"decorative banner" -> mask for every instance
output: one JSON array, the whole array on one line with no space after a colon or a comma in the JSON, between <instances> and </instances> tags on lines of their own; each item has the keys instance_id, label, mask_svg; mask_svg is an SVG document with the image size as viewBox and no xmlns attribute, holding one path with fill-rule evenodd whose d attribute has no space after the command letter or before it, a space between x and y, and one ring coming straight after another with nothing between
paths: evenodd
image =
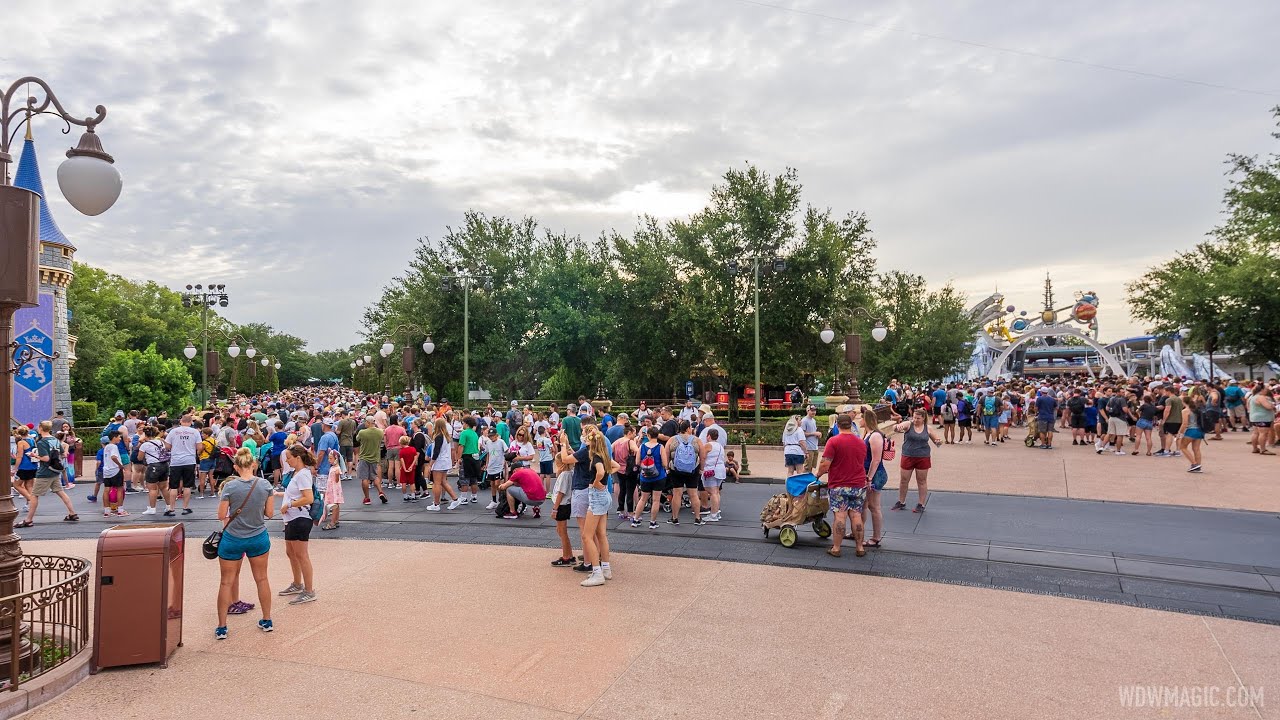
<instances>
[{"instance_id":1,"label":"decorative banner","mask_svg":"<svg viewBox=\"0 0 1280 720\"><path fill-rule=\"evenodd\" d=\"M54 414L54 369L52 361L42 358L34 358L18 370L14 380L13 415L16 423L35 424L52 418ZM17 309L14 321L14 335L19 345L25 344L50 355L54 354L54 296L50 293L40 292L38 307Z\"/></svg>"}]
</instances>

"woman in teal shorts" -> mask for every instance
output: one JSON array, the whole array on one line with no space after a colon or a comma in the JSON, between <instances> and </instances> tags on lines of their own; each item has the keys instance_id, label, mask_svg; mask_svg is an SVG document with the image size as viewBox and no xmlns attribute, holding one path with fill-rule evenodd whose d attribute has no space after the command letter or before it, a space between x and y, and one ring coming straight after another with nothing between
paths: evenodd
<instances>
[{"instance_id":1,"label":"woman in teal shorts","mask_svg":"<svg viewBox=\"0 0 1280 720\"><path fill-rule=\"evenodd\" d=\"M215 631L216 639L227 638L227 615L245 613L254 606L232 599L239 597L239 576L243 558L248 557L262 612L258 627L265 632L272 632L271 607L272 598L268 577L268 563L270 541L265 522L274 515L274 496L270 482L256 475L257 462L252 451L241 447L234 459L235 474L223 483L218 515L225 525L218 549L220 580L218 596L218 626Z\"/></svg>"}]
</instances>

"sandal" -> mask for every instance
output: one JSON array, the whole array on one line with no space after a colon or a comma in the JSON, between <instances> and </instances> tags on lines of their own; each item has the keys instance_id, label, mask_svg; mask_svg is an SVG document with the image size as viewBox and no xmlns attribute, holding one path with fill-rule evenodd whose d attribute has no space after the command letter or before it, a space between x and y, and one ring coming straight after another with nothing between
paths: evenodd
<instances>
[{"instance_id":1,"label":"sandal","mask_svg":"<svg viewBox=\"0 0 1280 720\"><path fill-rule=\"evenodd\" d=\"M72 522L81 520L77 514L70 514L64 517L64 521Z\"/></svg>"},{"instance_id":2,"label":"sandal","mask_svg":"<svg viewBox=\"0 0 1280 720\"><path fill-rule=\"evenodd\" d=\"M21 521L23 522L16 523L12 526L16 529L27 528L33 527L34 523L29 521Z\"/></svg>"},{"instance_id":3,"label":"sandal","mask_svg":"<svg viewBox=\"0 0 1280 720\"><path fill-rule=\"evenodd\" d=\"M863 549L857 549L855 552L856 557L863 557L866 555L866 551Z\"/></svg>"},{"instance_id":4,"label":"sandal","mask_svg":"<svg viewBox=\"0 0 1280 720\"><path fill-rule=\"evenodd\" d=\"M880 540L876 539L872 539L864 542L864 547L869 548L880 548L881 544Z\"/></svg>"},{"instance_id":5,"label":"sandal","mask_svg":"<svg viewBox=\"0 0 1280 720\"><path fill-rule=\"evenodd\" d=\"M840 550L834 548L830 548L826 551L829 556L835 557L841 557L842 553Z\"/></svg>"},{"instance_id":6,"label":"sandal","mask_svg":"<svg viewBox=\"0 0 1280 720\"><path fill-rule=\"evenodd\" d=\"M1268 450L1263 450L1258 454L1267 455L1274 455L1277 453L1274 453Z\"/></svg>"}]
</instances>

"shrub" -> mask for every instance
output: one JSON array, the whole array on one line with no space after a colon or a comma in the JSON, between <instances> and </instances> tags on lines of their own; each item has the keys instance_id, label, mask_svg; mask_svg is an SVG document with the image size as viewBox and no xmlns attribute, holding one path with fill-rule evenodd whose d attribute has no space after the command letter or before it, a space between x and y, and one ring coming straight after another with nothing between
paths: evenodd
<instances>
[{"instance_id":1,"label":"shrub","mask_svg":"<svg viewBox=\"0 0 1280 720\"><path fill-rule=\"evenodd\" d=\"M99 411L98 404L94 402L84 401L72 401L71 406L71 419L74 424L83 424L88 425L96 423L99 419Z\"/></svg>"}]
</instances>

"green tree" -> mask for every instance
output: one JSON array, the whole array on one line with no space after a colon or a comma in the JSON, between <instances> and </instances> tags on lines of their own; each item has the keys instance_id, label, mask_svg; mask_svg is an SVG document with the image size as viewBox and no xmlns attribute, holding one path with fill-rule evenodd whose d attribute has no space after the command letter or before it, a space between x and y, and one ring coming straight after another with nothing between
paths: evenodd
<instances>
[{"instance_id":1,"label":"green tree","mask_svg":"<svg viewBox=\"0 0 1280 720\"><path fill-rule=\"evenodd\" d=\"M1136 318L1149 322L1152 333L1171 334L1183 328L1191 330L1189 344L1196 350L1230 351L1268 360L1280 360L1280 155L1273 154L1264 160L1254 156L1231 155L1228 160L1231 169L1229 185L1225 193L1226 220L1211 232L1211 238L1153 268L1127 286L1130 306ZM1280 105L1272 113L1280 122Z\"/></svg>"},{"instance_id":2,"label":"green tree","mask_svg":"<svg viewBox=\"0 0 1280 720\"><path fill-rule=\"evenodd\" d=\"M915 383L943 378L962 369L969 359L969 345L976 329L967 316L964 297L949 284L930 293L922 276L891 270L877 277L873 312L884 319L889 331L884 341L876 342L870 337L870 322L858 332L862 337L862 362L859 368L859 382L864 400L876 400L890 379L895 378Z\"/></svg>"},{"instance_id":3,"label":"green tree","mask_svg":"<svg viewBox=\"0 0 1280 720\"><path fill-rule=\"evenodd\" d=\"M174 358L165 358L156 349L156 344L150 344L143 350L117 350L99 370L97 382L101 396L107 407L126 410L144 407L155 411L166 410L175 414L189 403L195 386L182 361Z\"/></svg>"},{"instance_id":4,"label":"green tree","mask_svg":"<svg viewBox=\"0 0 1280 720\"><path fill-rule=\"evenodd\" d=\"M195 338L201 326L199 311L182 306L180 294L150 281L139 283L77 261L73 266L74 278L68 289L68 306L71 311L70 332L77 336L77 361L71 370L72 392L75 397L98 399L104 389L96 385L99 371L119 349L143 350L153 343L162 357L179 358L188 339Z\"/></svg>"}]
</instances>

